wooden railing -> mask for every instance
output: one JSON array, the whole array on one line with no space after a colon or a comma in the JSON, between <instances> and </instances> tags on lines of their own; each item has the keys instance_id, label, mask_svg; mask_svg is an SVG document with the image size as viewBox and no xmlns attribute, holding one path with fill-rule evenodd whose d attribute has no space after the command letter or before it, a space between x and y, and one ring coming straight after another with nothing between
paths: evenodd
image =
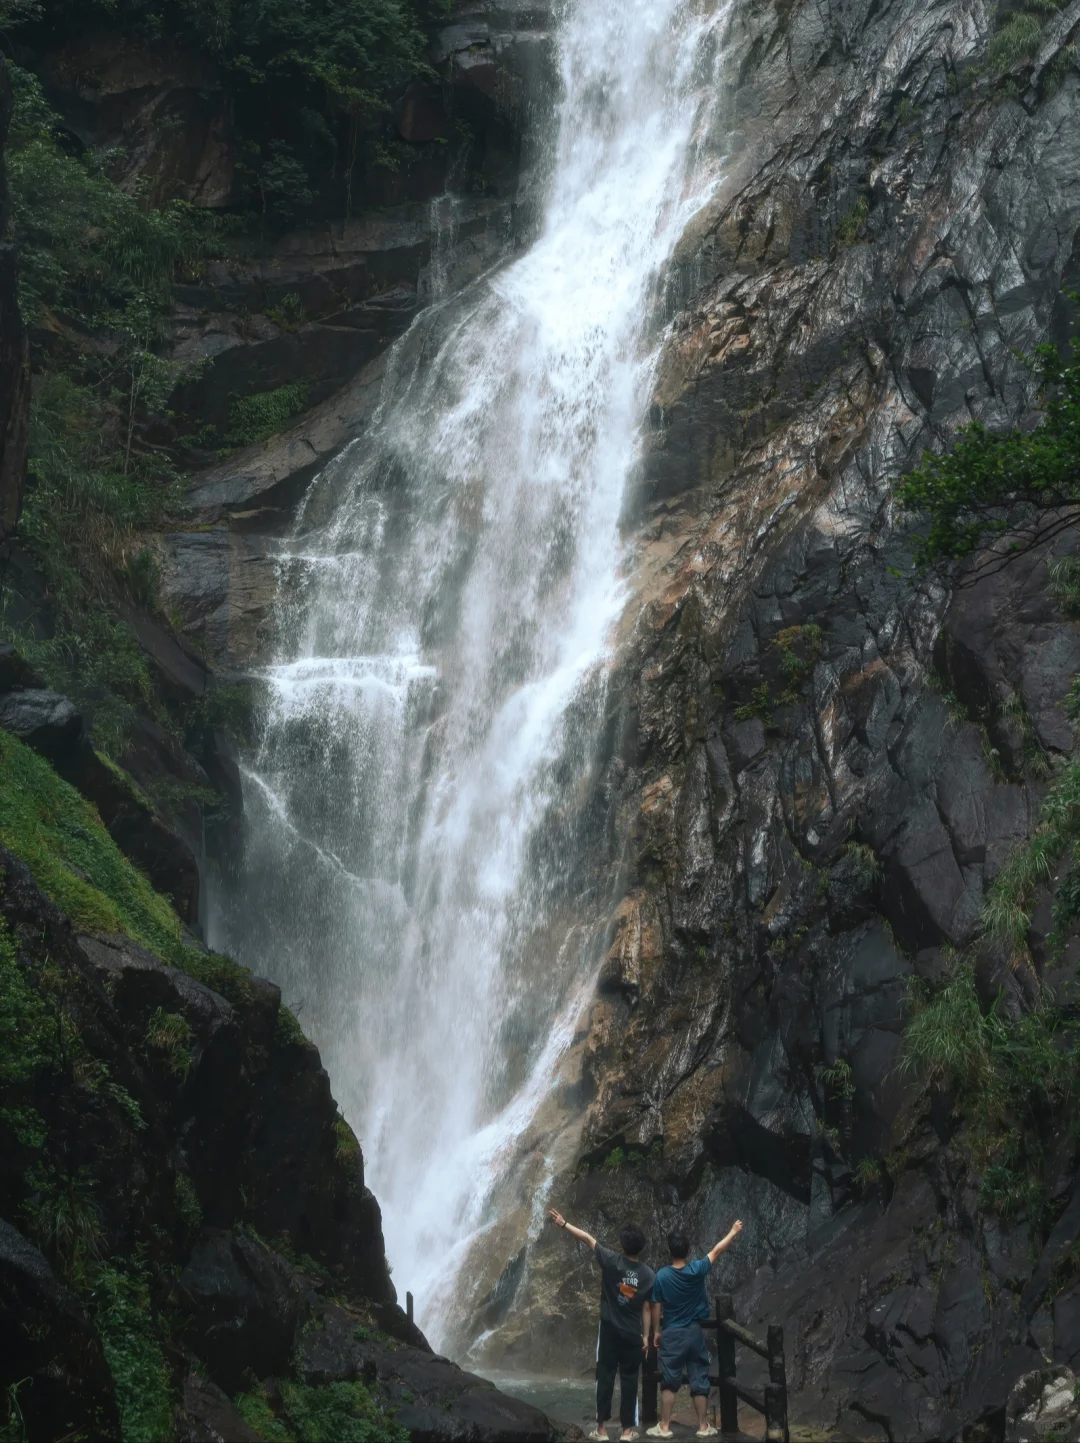
<instances>
[{"instance_id":1,"label":"wooden railing","mask_svg":"<svg viewBox=\"0 0 1080 1443\"><path fill-rule=\"evenodd\" d=\"M764 1343L735 1321L731 1294L721 1294L716 1297L714 1318L701 1320L702 1328L716 1331L718 1373L709 1377L719 1396L719 1426L721 1434L738 1435L738 1403L739 1399L764 1415L767 1443L789 1443L786 1372L783 1330L779 1325L769 1325ZM738 1345L749 1348L767 1361L769 1366L769 1381L761 1397L741 1386L736 1378L736 1349ZM658 1420L658 1393L661 1376L656 1349L650 1349L643 1373L641 1416L643 1424L650 1425Z\"/></svg>"}]
</instances>

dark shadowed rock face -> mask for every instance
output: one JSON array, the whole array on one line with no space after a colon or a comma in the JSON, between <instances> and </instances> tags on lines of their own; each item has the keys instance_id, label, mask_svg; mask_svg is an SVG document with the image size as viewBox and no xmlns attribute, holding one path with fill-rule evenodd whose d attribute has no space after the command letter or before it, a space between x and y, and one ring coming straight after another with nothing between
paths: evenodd
<instances>
[{"instance_id":1,"label":"dark shadowed rock face","mask_svg":"<svg viewBox=\"0 0 1080 1443\"><path fill-rule=\"evenodd\" d=\"M0 1218L0 1354L5 1387L19 1382L18 1399L27 1438L42 1439L79 1436L118 1440L120 1433L112 1379L96 1333L77 1298L58 1282L44 1256L11 1225Z\"/></svg>"},{"instance_id":2,"label":"dark shadowed rock face","mask_svg":"<svg viewBox=\"0 0 1080 1443\"><path fill-rule=\"evenodd\" d=\"M7 1219L33 1219L41 1176L74 1176L94 1200L95 1255L125 1268L136 1257L150 1292L158 1327L170 1330L166 1353L177 1403L176 1435L188 1443L239 1442L258 1436L237 1414L231 1396L293 1376L312 1385L360 1380L382 1408L396 1407L415 1438L534 1440L552 1436L547 1418L434 1355L397 1305L384 1256L379 1208L365 1184L361 1150L339 1114L318 1054L281 1006L279 989L218 958L203 961L229 998L122 937L78 937L17 859L0 849L0 914L21 981L59 1008L69 1045L46 1070L0 1077L0 1391L28 1379L17 1395L30 1438L119 1438L116 1393L95 1324L35 1247ZM44 1142L24 1129L29 1107L38 1119Z\"/></svg>"},{"instance_id":3,"label":"dark shadowed rock face","mask_svg":"<svg viewBox=\"0 0 1080 1443\"><path fill-rule=\"evenodd\" d=\"M13 98L6 60L0 55L0 544L12 533L19 517L26 467L27 435L30 390L28 340L18 305L16 252L10 238L10 203L3 161L3 149L11 117Z\"/></svg>"}]
</instances>

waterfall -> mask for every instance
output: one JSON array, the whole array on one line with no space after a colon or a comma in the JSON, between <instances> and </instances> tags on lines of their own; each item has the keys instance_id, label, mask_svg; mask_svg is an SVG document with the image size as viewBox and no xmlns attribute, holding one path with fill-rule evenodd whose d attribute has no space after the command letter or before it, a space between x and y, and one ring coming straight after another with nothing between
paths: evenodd
<instances>
[{"instance_id":1,"label":"waterfall","mask_svg":"<svg viewBox=\"0 0 1080 1443\"><path fill-rule=\"evenodd\" d=\"M420 1320L438 1345L453 1328L450 1280L469 1240L492 1221L496 1183L550 1082L596 973L598 933L581 920L609 904L590 851L604 847L596 799L614 632L629 597L620 521L662 333L658 320L665 265L686 225L720 180L711 131L718 101L723 0L574 0L558 22L562 97L551 123L543 224L529 250L423 314L391 356L380 408L368 430L313 484L283 558L280 660L266 671L269 697L264 735L244 774L246 853L235 896L222 913L215 938L279 983L323 1053L338 1097L362 1143L398 1287L415 1292Z\"/></svg>"}]
</instances>

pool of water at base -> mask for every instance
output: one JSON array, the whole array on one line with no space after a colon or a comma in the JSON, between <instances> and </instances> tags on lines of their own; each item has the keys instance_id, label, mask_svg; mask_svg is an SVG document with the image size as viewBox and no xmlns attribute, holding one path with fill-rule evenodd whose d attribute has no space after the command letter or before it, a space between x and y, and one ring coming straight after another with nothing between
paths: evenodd
<instances>
[{"instance_id":1,"label":"pool of water at base","mask_svg":"<svg viewBox=\"0 0 1080 1443\"><path fill-rule=\"evenodd\" d=\"M592 1376L578 1378L509 1373L491 1370L482 1375L503 1392L537 1407L555 1421L567 1423L592 1424L595 1419L595 1382ZM616 1407L618 1401L616 1384Z\"/></svg>"}]
</instances>

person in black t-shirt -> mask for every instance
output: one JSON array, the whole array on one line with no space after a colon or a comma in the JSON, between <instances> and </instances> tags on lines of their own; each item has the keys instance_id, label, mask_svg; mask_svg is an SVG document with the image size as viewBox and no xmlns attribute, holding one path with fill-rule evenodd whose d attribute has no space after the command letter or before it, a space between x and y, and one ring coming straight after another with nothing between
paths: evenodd
<instances>
[{"instance_id":1,"label":"person in black t-shirt","mask_svg":"<svg viewBox=\"0 0 1080 1443\"><path fill-rule=\"evenodd\" d=\"M568 1223L557 1210L549 1209L550 1220L590 1247L601 1270L601 1297L596 1359L596 1429L588 1436L594 1440L607 1440L606 1425L610 1417L616 1371L620 1378L620 1404L621 1440L635 1439L638 1420L638 1374L649 1344L650 1322L650 1302L655 1273L639 1259L646 1240L637 1226L625 1226L620 1233L621 1253L601 1246L592 1235Z\"/></svg>"}]
</instances>

